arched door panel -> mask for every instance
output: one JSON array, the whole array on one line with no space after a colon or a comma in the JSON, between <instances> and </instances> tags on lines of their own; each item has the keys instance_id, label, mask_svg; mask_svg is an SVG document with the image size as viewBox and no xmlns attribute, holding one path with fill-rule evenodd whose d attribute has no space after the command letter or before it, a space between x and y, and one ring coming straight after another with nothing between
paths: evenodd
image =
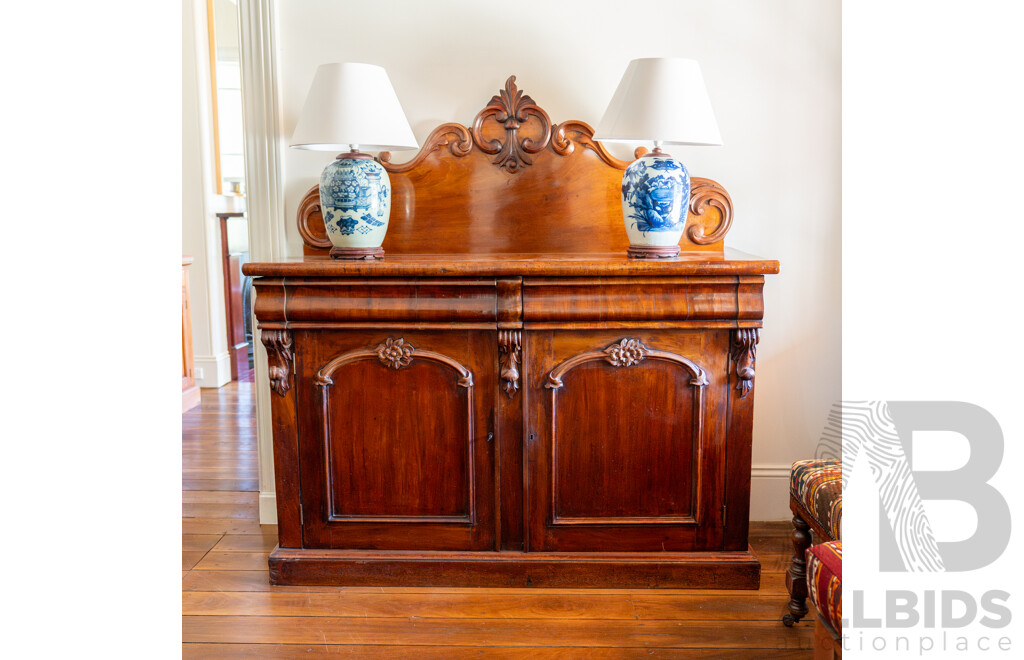
<instances>
[{"instance_id":1,"label":"arched door panel","mask_svg":"<svg viewBox=\"0 0 1024 660\"><path fill-rule=\"evenodd\" d=\"M491 391L496 387L493 365L496 360L494 332L338 333L323 336L315 358L301 368L309 370L315 390L301 396L310 433L301 434L303 462L303 531L305 540L326 548L367 549L490 549L494 544L492 397L483 396L475 380L481 378Z\"/></svg>"},{"instance_id":2,"label":"arched door panel","mask_svg":"<svg viewBox=\"0 0 1024 660\"><path fill-rule=\"evenodd\" d=\"M529 549L539 551L659 551L713 549L721 544L721 494L715 488L720 482L722 442L708 426L717 423L713 409L726 399L714 381L726 382L725 351L716 356L697 333L648 333L644 335L602 332L587 333L534 332L529 335L527 351L535 380L527 442L531 468L529 491L530 527Z\"/></svg>"}]
</instances>

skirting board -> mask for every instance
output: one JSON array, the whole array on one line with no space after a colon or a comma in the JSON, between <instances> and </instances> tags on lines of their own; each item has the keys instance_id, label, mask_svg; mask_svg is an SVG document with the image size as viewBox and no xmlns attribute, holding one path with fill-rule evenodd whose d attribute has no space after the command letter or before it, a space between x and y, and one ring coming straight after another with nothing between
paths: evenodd
<instances>
[{"instance_id":1,"label":"skirting board","mask_svg":"<svg viewBox=\"0 0 1024 660\"><path fill-rule=\"evenodd\" d=\"M788 520L792 518L792 514L789 509L789 482L791 466L787 465L756 465L752 466L751 487L751 498L750 521L765 521Z\"/></svg>"},{"instance_id":2,"label":"skirting board","mask_svg":"<svg viewBox=\"0 0 1024 660\"><path fill-rule=\"evenodd\" d=\"M200 388L219 388L231 381L231 373L230 354L226 352L213 356L194 356L194 365L196 376L196 382ZM198 377L201 372L203 377Z\"/></svg>"},{"instance_id":3,"label":"skirting board","mask_svg":"<svg viewBox=\"0 0 1024 660\"><path fill-rule=\"evenodd\" d=\"M259 516L259 521L261 525L270 524L277 524L276 493L272 491L270 492L260 492L258 500Z\"/></svg>"},{"instance_id":4,"label":"skirting board","mask_svg":"<svg viewBox=\"0 0 1024 660\"><path fill-rule=\"evenodd\" d=\"M751 490L751 505L750 520L755 521L789 520L792 516L789 507L788 487L790 471L790 465L756 465L752 467ZM277 524L276 495L273 491L259 493L259 514L260 524Z\"/></svg>"}]
</instances>

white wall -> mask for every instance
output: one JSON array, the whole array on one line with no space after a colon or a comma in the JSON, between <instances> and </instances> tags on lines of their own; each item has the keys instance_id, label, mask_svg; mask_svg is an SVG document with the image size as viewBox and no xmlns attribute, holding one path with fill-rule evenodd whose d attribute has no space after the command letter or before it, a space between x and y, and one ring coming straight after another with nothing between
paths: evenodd
<instances>
[{"instance_id":1,"label":"white wall","mask_svg":"<svg viewBox=\"0 0 1024 660\"><path fill-rule=\"evenodd\" d=\"M716 148L677 148L672 152L683 159L693 173L723 183L733 198L737 215L726 245L781 261L781 275L768 277L765 289L766 310L757 364L752 519L788 518L786 480L791 461L812 456L828 409L840 392L840 0L718 0L662 1L628 4L620 0L487 2L466 0L426 3L409 0L383 0L365 3L313 0L276 3L276 72L279 87L284 203L288 253L302 254L294 219L297 204L334 154L285 149L317 65L332 61L364 61L386 67L418 139L422 141L437 124L450 121L469 123L510 75L557 122L578 118L595 126L630 59L649 56L678 56L699 59L726 146ZM632 148L617 148L615 154L628 158Z\"/></svg>"},{"instance_id":2,"label":"white wall","mask_svg":"<svg viewBox=\"0 0 1024 660\"><path fill-rule=\"evenodd\" d=\"M183 196L182 221L182 252L195 258L190 271L190 283L194 360L198 385L202 387L220 387L230 380L230 360L227 346L222 267L220 259L219 230L211 203L215 191L210 131L211 126L209 61L206 25L206 4L204 0L184 0L182 34L182 192Z\"/></svg>"}]
</instances>

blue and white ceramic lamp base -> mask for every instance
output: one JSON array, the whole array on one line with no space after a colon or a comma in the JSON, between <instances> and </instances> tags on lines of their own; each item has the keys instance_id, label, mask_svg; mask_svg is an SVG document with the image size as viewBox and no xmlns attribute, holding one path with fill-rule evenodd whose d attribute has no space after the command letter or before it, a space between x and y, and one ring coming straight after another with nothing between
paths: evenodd
<instances>
[{"instance_id":1,"label":"blue and white ceramic lamp base","mask_svg":"<svg viewBox=\"0 0 1024 660\"><path fill-rule=\"evenodd\" d=\"M624 172L621 194L624 224L630 243L627 253L631 258L668 258L677 256L680 252L679 244L686 225L690 195L690 178L687 170L680 161L656 149L633 162Z\"/></svg>"},{"instance_id":2,"label":"blue and white ceramic lamp base","mask_svg":"<svg viewBox=\"0 0 1024 660\"><path fill-rule=\"evenodd\" d=\"M391 184L386 170L369 155L356 152L342 154L324 169L320 181L320 192L321 210L328 236L333 246L329 256L338 259L381 259L384 255L382 244L388 227L391 203Z\"/></svg>"}]
</instances>

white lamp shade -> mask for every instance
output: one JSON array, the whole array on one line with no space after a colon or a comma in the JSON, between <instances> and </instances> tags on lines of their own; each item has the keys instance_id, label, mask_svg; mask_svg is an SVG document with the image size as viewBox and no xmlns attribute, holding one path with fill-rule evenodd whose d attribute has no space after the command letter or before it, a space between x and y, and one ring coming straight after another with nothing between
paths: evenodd
<instances>
[{"instance_id":1,"label":"white lamp shade","mask_svg":"<svg viewBox=\"0 0 1024 660\"><path fill-rule=\"evenodd\" d=\"M361 63L335 63L320 65L315 75L293 135L291 146L300 149L334 151L344 151L355 146L367 151L387 151L419 148L418 145L384 67Z\"/></svg>"},{"instance_id":2,"label":"white lamp shade","mask_svg":"<svg viewBox=\"0 0 1024 660\"><path fill-rule=\"evenodd\" d=\"M646 58L631 61L594 135L594 140L626 142L656 141L668 144L697 145L722 145L721 138L699 66L695 60L670 58Z\"/></svg>"}]
</instances>

